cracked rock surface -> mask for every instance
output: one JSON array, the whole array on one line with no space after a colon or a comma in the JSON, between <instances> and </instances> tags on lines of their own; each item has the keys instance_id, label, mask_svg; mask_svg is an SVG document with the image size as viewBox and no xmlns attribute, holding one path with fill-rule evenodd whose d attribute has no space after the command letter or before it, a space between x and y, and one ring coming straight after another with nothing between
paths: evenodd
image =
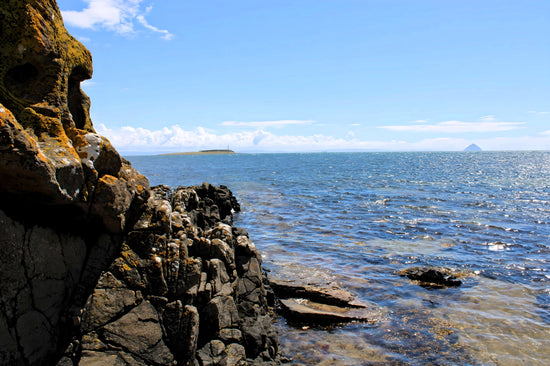
<instances>
[{"instance_id":1,"label":"cracked rock surface","mask_svg":"<svg viewBox=\"0 0 550 366\"><path fill-rule=\"evenodd\" d=\"M66 31L55 0L1 0L0 5L0 365L234 365L278 363L278 340L272 326L261 269L261 257L245 230L232 227L232 213L240 210L239 203L227 187L209 185L172 188L164 186L150 188L148 180L119 155L107 139L96 133L89 115L90 99L81 91L80 82L93 76L90 52Z\"/></svg>"}]
</instances>

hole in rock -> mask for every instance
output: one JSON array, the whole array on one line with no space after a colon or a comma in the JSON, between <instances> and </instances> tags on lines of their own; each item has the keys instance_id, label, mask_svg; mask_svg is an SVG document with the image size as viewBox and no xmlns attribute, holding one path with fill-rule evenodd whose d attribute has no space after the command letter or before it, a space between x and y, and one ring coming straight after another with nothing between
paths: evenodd
<instances>
[{"instance_id":1,"label":"hole in rock","mask_svg":"<svg viewBox=\"0 0 550 366\"><path fill-rule=\"evenodd\" d=\"M87 98L80 88L80 83L84 80L89 78L89 77L84 69L76 67L71 73L69 77L68 86L68 107L71 114L74 122L77 128L83 129L86 123L86 111L83 105Z\"/></svg>"},{"instance_id":2,"label":"hole in rock","mask_svg":"<svg viewBox=\"0 0 550 366\"><path fill-rule=\"evenodd\" d=\"M30 63L24 63L26 64L19 65L12 68L7 72L4 79L4 83L6 87L12 94L18 98L34 101L38 98L36 84L39 78L39 71L35 66Z\"/></svg>"}]
</instances>

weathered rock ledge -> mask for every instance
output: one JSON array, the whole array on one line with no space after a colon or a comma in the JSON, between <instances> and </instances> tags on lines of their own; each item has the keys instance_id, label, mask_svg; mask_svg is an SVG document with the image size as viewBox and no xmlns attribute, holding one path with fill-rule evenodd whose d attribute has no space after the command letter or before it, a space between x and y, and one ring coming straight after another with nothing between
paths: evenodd
<instances>
[{"instance_id":1,"label":"weathered rock ledge","mask_svg":"<svg viewBox=\"0 0 550 366\"><path fill-rule=\"evenodd\" d=\"M328 278L323 279L318 272L307 268L294 266L287 268L280 266L282 270L278 275L268 274L268 282L276 297L278 307L287 320L298 325L306 325L323 326L354 321L369 322L377 322L381 316L379 309L371 304L361 302L350 292Z\"/></svg>"},{"instance_id":2,"label":"weathered rock ledge","mask_svg":"<svg viewBox=\"0 0 550 366\"><path fill-rule=\"evenodd\" d=\"M1 0L0 5L0 365L221 365L276 364L278 359L278 339L272 328L262 276L260 255L244 230L232 226L232 213L239 210L239 203L227 188L208 185L173 189L163 186L150 188L148 180L131 167L106 139L95 132L89 114L90 100L80 89L80 82L92 76L91 54L66 31L55 0Z\"/></svg>"}]
</instances>

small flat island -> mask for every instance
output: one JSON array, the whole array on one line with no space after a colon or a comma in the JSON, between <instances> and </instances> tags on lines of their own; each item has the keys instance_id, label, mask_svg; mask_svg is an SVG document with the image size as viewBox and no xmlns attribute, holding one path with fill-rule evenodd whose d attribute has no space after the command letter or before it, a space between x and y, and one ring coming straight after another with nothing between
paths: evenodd
<instances>
[{"instance_id":1,"label":"small flat island","mask_svg":"<svg viewBox=\"0 0 550 366\"><path fill-rule=\"evenodd\" d=\"M215 149L211 150L202 150L194 152L180 152L174 153L158 154L161 155L204 155L225 154L235 154L237 153L232 150L228 149Z\"/></svg>"}]
</instances>

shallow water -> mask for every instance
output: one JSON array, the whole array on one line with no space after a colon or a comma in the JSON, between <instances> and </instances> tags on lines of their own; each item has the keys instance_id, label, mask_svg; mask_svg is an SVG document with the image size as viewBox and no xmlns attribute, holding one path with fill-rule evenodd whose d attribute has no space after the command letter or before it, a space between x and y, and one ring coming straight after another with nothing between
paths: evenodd
<instances>
[{"instance_id":1,"label":"shallow water","mask_svg":"<svg viewBox=\"0 0 550 366\"><path fill-rule=\"evenodd\" d=\"M135 167L150 178L151 184L192 185L208 182L227 185L240 201L243 211L235 217L235 224L246 228L264 256L264 267L274 272L290 268L309 267L352 291L362 300L377 305L383 317L374 324L355 323L328 329L303 329L286 324L281 318L277 321L284 353L298 365L374 365L378 364L411 365L548 365L550 359L550 152L494 152L458 153L346 153L201 155L129 157ZM396 274L400 269L421 265L445 266L465 274L462 287L427 290Z\"/></svg>"}]
</instances>

